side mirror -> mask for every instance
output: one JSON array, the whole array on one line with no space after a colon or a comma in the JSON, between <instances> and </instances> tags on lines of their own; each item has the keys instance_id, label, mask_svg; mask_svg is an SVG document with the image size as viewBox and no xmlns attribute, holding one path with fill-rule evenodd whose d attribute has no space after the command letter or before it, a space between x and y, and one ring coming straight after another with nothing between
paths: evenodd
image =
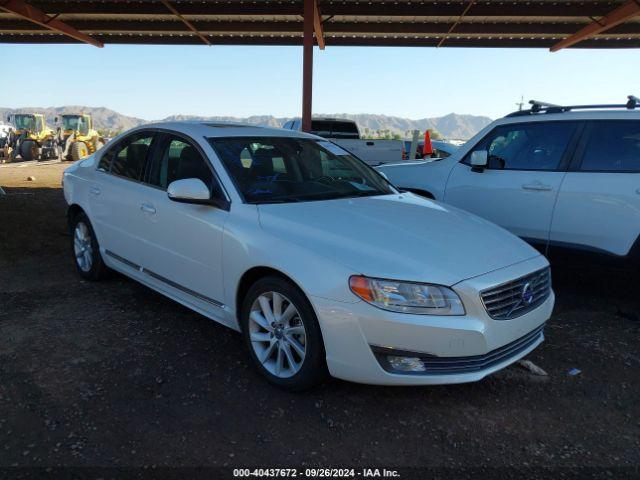
<instances>
[{"instance_id":1,"label":"side mirror","mask_svg":"<svg viewBox=\"0 0 640 480\"><path fill-rule=\"evenodd\" d=\"M479 151L475 151L471 153L470 163L472 167L472 171L477 172L482 172L487 167L488 161L488 152L485 150L481 150Z\"/></svg>"},{"instance_id":2,"label":"side mirror","mask_svg":"<svg viewBox=\"0 0 640 480\"><path fill-rule=\"evenodd\" d=\"M201 179L194 178L175 180L169 184L167 191L168 196L170 200L182 203L205 205L209 205L228 210L229 208L229 201L218 199L212 199L208 188Z\"/></svg>"}]
</instances>

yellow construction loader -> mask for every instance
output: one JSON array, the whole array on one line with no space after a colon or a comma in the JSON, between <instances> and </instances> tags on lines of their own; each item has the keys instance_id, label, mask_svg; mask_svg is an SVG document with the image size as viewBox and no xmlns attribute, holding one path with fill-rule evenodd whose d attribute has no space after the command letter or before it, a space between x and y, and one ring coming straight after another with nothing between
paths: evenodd
<instances>
[{"instance_id":1,"label":"yellow construction loader","mask_svg":"<svg viewBox=\"0 0 640 480\"><path fill-rule=\"evenodd\" d=\"M12 161L19 157L24 161L37 160L60 159L61 151L57 136L53 130L47 126L44 115L35 113L22 113L8 116L8 121L12 123L15 129L10 135L4 148L0 152L0 156L4 156L6 161Z\"/></svg>"},{"instance_id":2,"label":"yellow construction loader","mask_svg":"<svg viewBox=\"0 0 640 480\"><path fill-rule=\"evenodd\" d=\"M93 127L91 115L85 114L61 114L62 122L62 126L58 132L60 144L63 146L62 158L65 160L71 160L76 161L86 157L105 145L105 141Z\"/></svg>"},{"instance_id":3,"label":"yellow construction loader","mask_svg":"<svg viewBox=\"0 0 640 480\"><path fill-rule=\"evenodd\" d=\"M15 130L13 126L4 123L0 123L0 163L5 163L9 158L11 154L12 150L9 146L9 142L13 132Z\"/></svg>"}]
</instances>

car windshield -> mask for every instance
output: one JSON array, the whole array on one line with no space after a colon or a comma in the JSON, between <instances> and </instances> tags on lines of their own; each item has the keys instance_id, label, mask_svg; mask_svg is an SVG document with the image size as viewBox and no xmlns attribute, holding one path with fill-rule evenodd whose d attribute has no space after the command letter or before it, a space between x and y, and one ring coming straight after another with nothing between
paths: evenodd
<instances>
[{"instance_id":1,"label":"car windshield","mask_svg":"<svg viewBox=\"0 0 640 480\"><path fill-rule=\"evenodd\" d=\"M233 137L231 138L212 138L208 139L229 173L246 202L258 204L267 203L283 203L391 194L396 192L382 177L349 153L331 142L298 138L256 137Z\"/></svg>"},{"instance_id":2,"label":"car windshield","mask_svg":"<svg viewBox=\"0 0 640 480\"><path fill-rule=\"evenodd\" d=\"M16 129L21 130L35 130L35 117L30 115L16 115L14 119Z\"/></svg>"}]
</instances>

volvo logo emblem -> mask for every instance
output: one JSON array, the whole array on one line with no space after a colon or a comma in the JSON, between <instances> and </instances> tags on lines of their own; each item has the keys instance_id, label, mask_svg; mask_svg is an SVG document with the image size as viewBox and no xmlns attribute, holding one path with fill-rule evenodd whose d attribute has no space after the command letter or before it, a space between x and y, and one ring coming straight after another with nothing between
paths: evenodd
<instances>
[{"instance_id":1,"label":"volvo logo emblem","mask_svg":"<svg viewBox=\"0 0 640 480\"><path fill-rule=\"evenodd\" d=\"M528 282L523 286L521 296L522 302L526 305L531 305L534 299L534 295L532 285Z\"/></svg>"}]
</instances>

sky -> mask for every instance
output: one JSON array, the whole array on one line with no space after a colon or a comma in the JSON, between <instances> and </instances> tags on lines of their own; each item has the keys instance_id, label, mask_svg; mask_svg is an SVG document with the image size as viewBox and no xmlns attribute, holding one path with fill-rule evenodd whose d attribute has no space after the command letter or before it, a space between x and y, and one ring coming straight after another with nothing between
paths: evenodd
<instances>
[{"instance_id":1,"label":"sky","mask_svg":"<svg viewBox=\"0 0 640 480\"><path fill-rule=\"evenodd\" d=\"M248 116L252 115L299 116L301 108L302 47L164 46L124 46L108 45L101 49L86 45L0 45L0 61L6 74L0 76L0 107L45 107L75 105L110 108L120 113L149 120L161 119L172 114ZM640 50L568 50L552 53L543 49L496 49L333 47L329 45L324 51L314 50L314 113L372 113L416 119L441 116L452 112L497 118L515 110L521 97L563 104L622 103L630 93L640 96Z\"/></svg>"}]
</instances>

